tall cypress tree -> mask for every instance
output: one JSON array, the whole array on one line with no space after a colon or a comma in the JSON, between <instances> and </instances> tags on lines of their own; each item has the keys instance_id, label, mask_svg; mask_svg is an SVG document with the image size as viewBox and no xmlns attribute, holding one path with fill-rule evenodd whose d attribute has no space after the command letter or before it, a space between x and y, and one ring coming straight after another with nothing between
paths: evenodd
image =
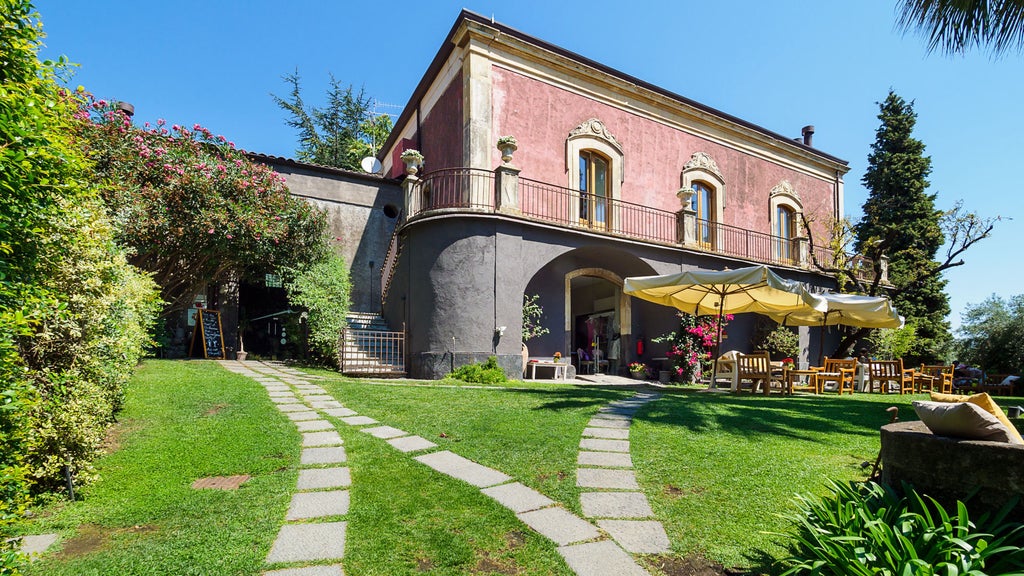
<instances>
[{"instance_id":1,"label":"tall cypress tree","mask_svg":"<svg viewBox=\"0 0 1024 576\"><path fill-rule=\"evenodd\" d=\"M893 298L899 312L916 326L917 339L911 351L905 359L906 363L934 362L942 359L951 339L949 325L945 318L949 311L948 297L945 291L946 281L937 274L921 274L922 270L935 270L939 265L934 259L945 239L939 222L943 213L935 208L935 195L926 193L932 160L924 154L925 145L911 135L917 119L912 105L891 91L880 105L880 124L868 159L869 165L862 181L870 194L863 207L864 217L857 229L856 248L858 252L874 256L885 254L890 257L889 278L894 287Z\"/></svg>"}]
</instances>

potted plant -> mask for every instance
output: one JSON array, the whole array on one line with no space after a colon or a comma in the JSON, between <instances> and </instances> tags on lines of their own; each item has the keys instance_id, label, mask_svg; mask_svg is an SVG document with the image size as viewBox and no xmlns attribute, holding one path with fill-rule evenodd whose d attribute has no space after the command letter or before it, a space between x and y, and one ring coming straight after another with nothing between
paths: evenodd
<instances>
[{"instance_id":1,"label":"potted plant","mask_svg":"<svg viewBox=\"0 0 1024 576\"><path fill-rule=\"evenodd\" d=\"M558 364L561 360L562 356L561 352L556 351L553 355L553 361Z\"/></svg>"},{"instance_id":2,"label":"potted plant","mask_svg":"<svg viewBox=\"0 0 1024 576\"><path fill-rule=\"evenodd\" d=\"M405 165L405 170L408 175L414 175L418 172L418 168L422 165L424 158L422 154L418 150L412 149L405 149L400 156L400 157Z\"/></svg>"},{"instance_id":3,"label":"potted plant","mask_svg":"<svg viewBox=\"0 0 1024 576\"><path fill-rule=\"evenodd\" d=\"M503 162L507 163L511 162L514 151L516 151L518 147L518 143L515 137L510 135L499 137L497 143L497 147L501 152Z\"/></svg>"},{"instance_id":4,"label":"potted plant","mask_svg":"<svg viewBox=\"0 0 1024 576\"><path fill-rule=\"evenodd\" d=\"M628 365L628 367L631 377L635 379L642 380L646 378L646 372L647 368L645 364L640 362L633 362Z\"/></svg>"}]
</instances>

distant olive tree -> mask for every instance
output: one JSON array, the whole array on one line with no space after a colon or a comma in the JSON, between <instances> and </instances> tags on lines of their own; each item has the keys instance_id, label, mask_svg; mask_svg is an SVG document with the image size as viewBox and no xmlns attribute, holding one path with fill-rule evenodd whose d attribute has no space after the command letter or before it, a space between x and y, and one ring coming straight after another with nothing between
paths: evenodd
<instances>
[{"instance_id":1,"label":"distant olive tree","mask_svg":"<svg viewBox=\"0 0 1024 576\"><path fill-rule=\"evenodd\" d=\"M968 305L962 316L962 324L958 330L954 348L959 359L974 366L980 366L995 372L1021 374L1024 369L1024 294L1011 297L1007 300L995 295L976 305Z\"/></svg>"},{"instance_id":2,"label":"distant olive tree","mask_svg":"<svg viewBox=\"0 0 1024 576\"><path fill-rule=\"evenodd\" d=\"M540 320L543 314L543 309L537 302L539 295L524 295L524 299L522 311L523 316L522 321L522 338L524 342L530 339L544 335L549 333L549 329L540 324Z\"/></svg>"}]
</instances>

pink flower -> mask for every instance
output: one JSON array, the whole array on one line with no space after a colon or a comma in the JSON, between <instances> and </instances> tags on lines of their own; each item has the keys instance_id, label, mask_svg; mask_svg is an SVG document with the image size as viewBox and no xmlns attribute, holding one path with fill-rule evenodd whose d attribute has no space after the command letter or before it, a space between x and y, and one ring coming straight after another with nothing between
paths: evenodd
<instances>
[{"instance_id":1,"label":"pink flower","mask_svg":"<svg viewBox=\"0 0 1024 576\"><path fill-rule=\"evenodd\" d=\"M157 126L162 126L166 124L166 121L163 119L161 118L157 120Z\"/></svg>"},{"instance_id":2,"label":"pink flower","mask_svg":"<svg viewBox=\"0 0 1024 576\"><path fill-rule=\"evenodd\" d=\"M193 130L202 130L201 124L195 123L193 127Z\"/></svg>"},{"instance_id":3,"label":"pink flower","mask_svg":"<svg viewBox=\"0 0 1024 576\"><path fill-rule=\"evenodd\" d=\"M212 228L208 230L208 234L212 234L214 233L214 229Z\"/></svg>"},{"instance_id":4,"label":"pink flower","mask_svg":"<svg viewBox=\"0 0 1024 576\"><path fill-rule=\"evenodd\" d=\"M231 239L234 237L231 234L227 234L225 235L227 239Z\"/></svg>"}]
</instances>

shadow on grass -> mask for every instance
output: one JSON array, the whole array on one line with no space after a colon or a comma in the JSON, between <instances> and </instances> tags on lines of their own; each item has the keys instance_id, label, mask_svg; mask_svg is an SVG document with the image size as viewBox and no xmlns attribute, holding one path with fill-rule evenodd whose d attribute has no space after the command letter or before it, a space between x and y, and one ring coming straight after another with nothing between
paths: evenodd
<instances>
[{"instance_id":1,"label":"shadow on grass","mask_svg":"<svg viewBox=\"0 0 1024 576\"><path fill-rule=\"evenodd\" d=\"M911 396L874 397L863 399L853 396L803 396L781 397L745 396L688 392L665 394L659 401L646 406L633 417L637 420L674 426L696 433L714 430L750 437L768 434L815 442L821 441L827 434L842 433L864 436L876 436L880 427L890 422L886 408L894 405L900 407L902 415L916 419L910 405Z\"/></svg>"},{"instance_id":2,"label":"shadow on grass","mask_svg":"<svg viewBox=\"0 0 1024 576\"><path fill-rule=\"evenodd\" d=\"M519 388L508 391L537 397L543 402L532 409L537 410L555 411L569 409L578 409L592 406L598 408L613 401L629 397L635 393L633 389L620 387L616 388L610 387L583 386L572 388L546 389L527 389Z\"/></svg>"}]
</instances>

